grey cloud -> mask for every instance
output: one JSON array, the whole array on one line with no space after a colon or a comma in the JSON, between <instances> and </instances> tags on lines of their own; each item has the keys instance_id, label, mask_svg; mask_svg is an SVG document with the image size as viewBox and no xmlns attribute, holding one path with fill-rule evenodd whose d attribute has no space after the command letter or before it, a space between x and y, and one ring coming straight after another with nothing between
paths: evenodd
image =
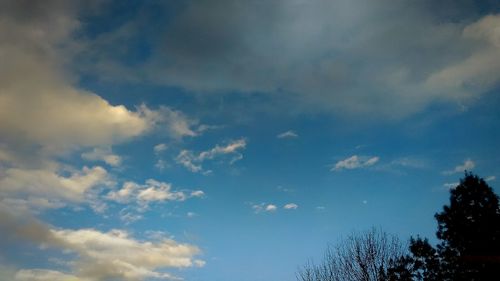
<instances>
[{"instance_id":1,"label":"grey cloud","mask_svg":"<svg viewBox=\"0 0 500 281\"><path fill-rule=\"evenodd\" d=\"M464 30L482 18L480 6L472 1L390 1L386 0L368 1L322 1L239 1L219 0L215 1L190 1L185 10L173 20L164 33L164 38L147 66L148 76L158 82L179 86L194 92L267 92L285 102L293 102L305 107L352 114L378 113L387 117L401 117L417 112L436 102L457 103L468 102L497 84L499 78L495 71L499 65L496 60L475 73L470 73L465 70L458 73L451 72L451 82L439 83L440 74L485 51L488 58L494 58L499 49L482 39L476 40L465 35ZM488 84L476 82L479 73L491 76Z\"/></svg>"}]
</instances>

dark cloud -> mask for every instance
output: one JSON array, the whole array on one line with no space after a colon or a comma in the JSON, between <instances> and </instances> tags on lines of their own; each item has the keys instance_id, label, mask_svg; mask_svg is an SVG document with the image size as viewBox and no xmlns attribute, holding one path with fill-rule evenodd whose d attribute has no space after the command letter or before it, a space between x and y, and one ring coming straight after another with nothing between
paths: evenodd
<instances>
[{"instance_id":1,"label":"dark cloud","mask_svg":"<svg viewBox=\"0 0 500 281\"><path fill-rule=\"evenodd\" d=\"M496 85L499 77L491 78L488 83L478 83L478 74L495 69L496 65L476 72L462 70L453 78L450 70L484 52L494 55L490 39L464 37L464 30L488 14L498 11L500 5L493 1L452 0L429 1L401 1L379 0L338 1L316 0L234 1L226 0L204 1L187 1L176 7L175 12L159 26L157 20L149 29L142 10L140 20L132 19L121 27L127 27L128 32L109 33L101 38L111 38L117 34L127 34L119 39L107 41L108 49L124 38L128 43L140 40L145 33L154 34L148 54L139 68L135 64L132 72L146 81L180 87L196 93L265 93L285 105L308 110L321 110L343 114L376 114L396 118L418 112L437 102L452 103L467 103ZM99 57L99 71L115 72L115 78L135 76L119 60L130 56L130 48L122 57L109 60L104 56ZM438 85L436 77L444 78L450 83ZM96 47L94 54L107 53Z\"/></svg>"}]
</instances>

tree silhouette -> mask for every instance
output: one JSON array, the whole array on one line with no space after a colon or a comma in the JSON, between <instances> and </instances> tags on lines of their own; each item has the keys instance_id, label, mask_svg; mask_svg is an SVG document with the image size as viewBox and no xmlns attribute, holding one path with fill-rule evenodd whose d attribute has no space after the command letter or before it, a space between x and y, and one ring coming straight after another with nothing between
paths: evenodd
<instances>
[{"instance_id":1,"label":"tree silhouette","mask_svg":"<svg viewBox=\"0 0 500 281\"><path fill-rule=\"evenodd\" d=\"M432 247L426 239L417 238L410 241L410 249L411 255L400 259L388 271L388 280L424 280L428 281L441 280L498 280L500 273L500 210L498 197L482 178L466 172L464 177L460 182L458 186L450 191L450 204L443 207L443 211L435 215L438 225L437 237L440 241L436 248ZM395 279L402 276L410 276L409 279Z\"/></svg>"},{"instance_id":2,"label":"tree silhouette","mask_svg":"<svg viewBox=\"0 0 500 281\"><path fill-rule=\"evenodd\" d=\"M400 242L397 237L375 229L361 233L353 233L334 247L328 247L323 260L320 264L308 263L297 272L297 281L374 281L385 280L385 273L388 268L392 267L394 262L399 260L406 253L405 248Z\"/></svg>"}]
</instances>

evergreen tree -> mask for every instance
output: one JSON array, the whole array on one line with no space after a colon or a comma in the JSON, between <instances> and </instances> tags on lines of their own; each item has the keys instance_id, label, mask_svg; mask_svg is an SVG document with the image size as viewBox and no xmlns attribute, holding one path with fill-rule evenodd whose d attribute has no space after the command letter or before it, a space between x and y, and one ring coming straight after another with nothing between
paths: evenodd
<instances>
[{"instance_id":1,"label":"evergreen tree","mask_svg":"<svg viewBox=\"0 0 500 281\"><path fill-rule=\"evenodd\" d=\"M443 207L443 211L435 215L438 225L437 237L440 241L436 248L432 247L426 239L417 238L410 241L410 255L399 259L395 266L387 270L388 280L423 280L427 281L450 280L479 281L498 280L500 273L500 210L498 197L484 180L475 175L466 172L465 176L457 187L450 191L450 204Z\"/></svg>"}]
</instances>

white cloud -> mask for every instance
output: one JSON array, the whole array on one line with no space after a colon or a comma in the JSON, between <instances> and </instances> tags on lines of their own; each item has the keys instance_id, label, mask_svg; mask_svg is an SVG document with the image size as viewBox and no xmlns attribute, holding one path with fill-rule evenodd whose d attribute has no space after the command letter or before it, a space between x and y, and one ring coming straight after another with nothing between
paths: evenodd
<instances>
[{"instance_id":1,"label":"white cloud","mask_svg":"<svg viewBox=\"0 0 500 281\"><path fill-rule=\"evenodd\" d=\"M192 191L191 194L192 197L201 197L205 196L205 193L201 190L195 190L197 191Z\"/></svg>"},{"instance_id":2,"label":"white cloud","mask_svg":"<svg viewBox=\"0 0 500 281\"><path fill-rule=\"evenodd\" d=\"M352 156L348 158L337 162L331 170L332 171L339 171L345 169L356 169L371 166L375 164L379 161L379 157L371 157L352 155L354 156Z\"/></svg>"},{"instance_id":3,"label":"white cloud","mask_svg":"<svg viewBox=\"0 0 500 281\"><path fill-rule=\"evenodd\" d=\"M260 203L261 204L256 204L252 205L252 208L256 214L264 212L274 212L278 209L276 205L272 204Z\"/></svg>"},{"instance_id":4,"label":"white cloud","mask_svg":"<svg viewBox=\"0 0 500 281\"><path fill-rule=\"evenodd\" d=\"M39 200L45 200L42 198L47 198L47 200L61 200L73 202L83 202L90 190L96 187L110 184L107 172L104 168L97 166L91 168L83 167L81 171L74 170L70 171L69 175L65 176L56 171L48 169L26 169L10 168L6 170L0 180L0 186L2 186L2 193L7 193L11 196L26 196L36 198Z\"/></svg>"},{"instance_id":5,"label":"white cloud","mask_svg":"<svg viewBox=\"0 0 500 281\"><path fill-rule=\"evenodd\" d=\"M273 212L277 210L277 206L272 204L270 204L265 207L265 211L269 212Z\"/></svg>"},{"instance_id":6,"label":"white cloud","mask_svg":"<svg viewBox=\"0 0 500 281\"><path fill-rule=\"evenodd\" d=\"M17 273L20 280L50 280L48 279L28 279L34 277L35 273L39 273L40 278L51 276L55 279L65 277L70 278L74 276L83 280L95 281L112 279L129 280L142 280L148 278L172 278L173 276L157 269L174 268L183 268L197 266L203 266L204 262L193 258L201 252L196 246L188 244L182 244L167 238L156 241L143 241L132 238L126 230L113 230L105 232L94 229L82 229L76 230L52 228L34 219L25 216L21 217L2 208L0 212L0 231L2 237L35 243L46 248L52 248L75 254L75 259L70 263L72 272L66 275L62 273L49 270L22 270Z\"/></svg>"},{"instance_id":7,"label":"white cloud","mask_svg":"<svg viewBox=\"0 0 500 281\"><path fill-rule=\"evenodd\" d=\"M155 154L159 154L167 149L168 147L165 143L161 143L156 145L155 145L153 149L155 153Z\"/></svg>"},{"instance_id":8,"label":"white cloud","mask_svg":"<svg viewBox=\"0 0 500 281\"><path fill-rule=\"evenodd\" d=\"M453 182L451 183L444 183L443 186L445 189L453 189L459 185L459 182Z\"/></svg>"},{"instance_id":9,"label":"white cloud","mask_svg":"<svg viewBox=\"0 0 500 281\"><path fill-rule=\"evenodd\" d=\"M106 199L125 204L134 201L141 205L145 206L153 202L178 201L184 201L189 198L196 197L202 197L205 193L201 190L197 190L187 193L183 191L176 191L172 190L172 184L160 181L149 179L143 185L130 181L123 184L121 189L112 191L106 195Z\"/></svg>"},{"instance_id":10,"label":"white cloud","mask_svg":"<svg viewBox=\"0 0 500 281\"><path fill-rule=\"evenodd\" d=\"M190 171L195 173L200 172L203 170L202 166L193 162L198 161L197 158L191 151L187 150L182 150L178 155L175 160L176 160L176 162L182 165Z\"/></svg>"},{"instance_id":11,"label":"white cloud","mask_svg":"<svg viewBox=\"0 0 500 281\"><path fill-rule=\"evenodd\" d=\"M133 182L125 182L120 190L116 191L112 191L108 193L106 197L107 199L121 203L126 203L130 201L131 197L135 195L136 189L137 191L140 187L137 183Z\"/></svg>"},{"instance_id":12,"label":"white cloud","mask_svg":"<svg viewBox=\"0 0 500 281\"><path fill-rule=\"evenodd\" d=\"M109 148L95 148L91 151L85 152L81 154L81 157L86 160L91 161L102 161L111 166L115 167L120 165L122 161L121 157L115 154L113 154L111 148L107 147Z\"/></svg>"},{"instance_id":13,"label":"white cloud","mask_svg":"<svg viewBox=\"0 0 500 281\"><path fill-rule=\"evenodd\" d=\"M475 162L470 159L466 159L463 164L459 165L458 165L452 170L444 171L443 174L448 175L449 175L457 173L462 173L465 171L470 171L475 168Z\"/></svg>"},{"instance_id":14,"label":"white cloud","mask_svg":"<svg viewBox=\"0 0 500 281\"><path fill-rule=\"evenodd\" d=\"M491 181L495 181L496 179L496 177L494 176L490 176L486 178L485 181L490 182Z\"/></svg>"},{"instance_id":15,"label":"white cloud","mask_svg":"<svg viewBox=\"0 0 500 281\"><path fill-rule=\"evenodd\" d=\"M146 181L146 186L138 192L137 197L139 201L143 202L166 201L184 201L187 197L183 192L177 191L171 191L171 184L157 181L150 179Z\"/></svg>"},{"instance_id":16,"label":"white cloud","mask_svg":"<svg viewBox=\"0 0 500 281\"><path fill-rule=\"evenodd\" d=\"M143 217L142 215L133 213L131 212L120 212L120 219L126 223L126 224L130 224L134 222L142 219Z\"/></svg>"},{"instance_id":17,"label":"white cloud","mask_svg":"<svg viewBox=\"0 0 500 281\"><path fill-rule=\"evenodd\" d=\"M238 150L245 149L246 145L246 143L245 139L241 139L231 142L225 146L221 146L217 145L213 148L210 150L201 152L198 156L199 161L203 161L208 159L212 159L217 156L226 154L230 154L237 153Z\"/></svg>"},{"instance_id":18,"label":"white cloud","mask_svg":"<svg viewBox=\"0 0 500 281\"><path fill-rule=\"evenodd\" d=\"M298 136L298 134L294 131L291 130L284 132L277 135L277 138L283 139L284 138L297 138Z\"/></svg>"},{"instance_id":19,"label":"white cloud","mask_svg":"<svg viewBox=\"0 0 500 281\"><path fill-rule=\"evenodd\" d=\"M294 203L289 203L285 205L284 204L284 209L290 210L294 210L298 208L298 205Z\"/></svg>"},{"instance_id":20,"label":"white cloud","mask_svg":"<svg viewBox=\"0 0 500 281\"><path fill-rule=\"evenodd\" d=\"M176 162L180 164L192 172L205 172L211 173L211 171L205 171L201 165L204 161L209 160L226 155L231 155L232 157L229 163L232 164L237 161L242 159L243 155L238 151L246 148L246 143L245 139L238 139L240 140L233 141L224 146L217 145L213 148L207 151L203 151L196 155L192 151L186 150L181 151L176 158Z\"/></svg>"}]
</instances>

